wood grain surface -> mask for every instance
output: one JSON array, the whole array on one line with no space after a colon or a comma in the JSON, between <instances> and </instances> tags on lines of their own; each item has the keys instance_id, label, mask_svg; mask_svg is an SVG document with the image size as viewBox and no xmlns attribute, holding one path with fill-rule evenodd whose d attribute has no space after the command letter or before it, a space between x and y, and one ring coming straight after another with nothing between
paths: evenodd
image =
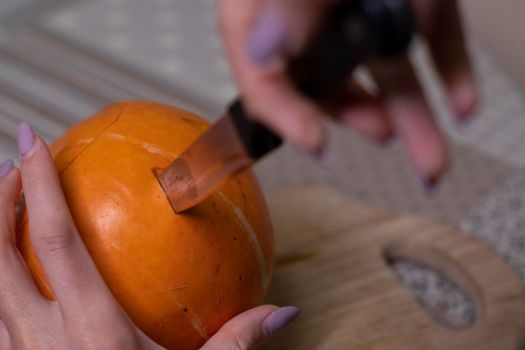
<instances>
[{"instance_id":1,"label":"wood grain surface","mask_svg":"<svg viewBox=\"0 0 525 350\"><path fill-rule=\"evenodd\" d=\"M498 350L523 349L525 342L525 286L507 264L485 244L456 230L417 218L397 216L380 210L367 208L346 199L324 188L303 188L286 190L270 197L269 202L276 232L277 252L277 266L268 301L280 305L297 305L303 310L299 321L262 348L267 349L350 349L354 350L397 349ZM474 301L477 313L477 321L473 326L466 328L447 326L436 321L437 314L427 312L398 279L388 263L388 259L410 259L429 266L449 277Z\"/></svg>"}]
</instances>

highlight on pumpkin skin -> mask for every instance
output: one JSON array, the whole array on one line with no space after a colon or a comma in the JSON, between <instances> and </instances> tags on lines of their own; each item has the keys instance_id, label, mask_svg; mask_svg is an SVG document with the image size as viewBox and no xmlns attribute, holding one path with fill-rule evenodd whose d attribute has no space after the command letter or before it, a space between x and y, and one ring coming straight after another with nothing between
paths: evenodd
<instances>
[{"instance_id":1,"label":"highlight on pumpkin skin","mask_svg":"<svg viewBox=\"0 0 525 350\"><path fill-rule=\"evenodd\" d=\"M266 263L263 250L262 249L256 233L244 214L241 209L237 206L223 193L220 190L217 194L224 202L232 208L237 220L237 222L245 232L247 236L248 236L257 255L259 263L260 273L262 284L266 290L269 286L269 278L266 266Z\"/></svg>"},{"instance_id":2,"label":"highlight on pumpkin skin","mask_svg":"<svg viewBox=\"0 0 525 350\"><path fill-rule=\"evenodd\" d=\"M182 215L174 213L152 169L163 169L204 131L206 123L189 112L168 106L146 102L134 101L114 105L74 126L50 147L69 209L84 243L109 290L138 328L155 341L166 348L197 349L215 334L226 322L242 312L258 306L266 294L273 271L273 232L265 201L253 172L246 171L223 186L219 192ZM33 226L22 221L19 232L19 248L40 290L50 298L56 298L53 286L30 238Z\"/></svg>"}]
</instances>

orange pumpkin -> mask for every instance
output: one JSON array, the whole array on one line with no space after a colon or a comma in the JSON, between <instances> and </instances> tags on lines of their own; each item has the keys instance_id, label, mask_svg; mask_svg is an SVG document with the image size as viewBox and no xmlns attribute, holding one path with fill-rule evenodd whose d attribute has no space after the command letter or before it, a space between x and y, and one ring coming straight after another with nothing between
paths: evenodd
<instances>
[{"instance_id":1,"label":"orange pumpkin","mask_svg":"<svg viewBox=\"0 0 525 350\"><path fill-rule=\"evenodd\" d=\"M68 203L80 233L101 274L115 296L139 328L162 346L172 349L197 349L228 320L241 312L260 304L264 297L272 274L273 252L273 234L265 202L252 171L246 171L230 181L198 206L183 214L174 213L153 172L154 168L164 168L208 128L208 124L190 112L159 104L135 101L116 104L76 125L52 145L51 149ZM19 246L42 293L50 299L54 296L30 243L27 220L22 221Z\"/></svg>"}]
</instances>

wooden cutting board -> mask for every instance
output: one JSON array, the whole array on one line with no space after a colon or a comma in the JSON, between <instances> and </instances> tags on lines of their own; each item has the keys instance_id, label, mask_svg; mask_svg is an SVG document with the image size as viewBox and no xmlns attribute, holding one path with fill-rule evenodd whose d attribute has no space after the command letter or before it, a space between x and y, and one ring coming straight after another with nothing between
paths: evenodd
<instances>
[{"instance_id":1,"label":"wooden cutting board","mask_svg":"<svg viewBox=\"0 0 525 350\"><path fill-rule=\"evenodd\" d=\"M363 207L324 188L304 188L285 191L268 198L276 233L277 264L268 301L280 305L297 305L303 310L299 321L262 348L276 350L285 349L416 350L471 350L523 350L525 343L525 286L509 266L485 244L456 230L418 218L397 216L380 210ZM386 257L394 259L404 258L422 263L439 271L457 283L475 303L478 319L470 328L451 328L437 322L401 283L386 261Z\"/></svg>"}]
</instances>

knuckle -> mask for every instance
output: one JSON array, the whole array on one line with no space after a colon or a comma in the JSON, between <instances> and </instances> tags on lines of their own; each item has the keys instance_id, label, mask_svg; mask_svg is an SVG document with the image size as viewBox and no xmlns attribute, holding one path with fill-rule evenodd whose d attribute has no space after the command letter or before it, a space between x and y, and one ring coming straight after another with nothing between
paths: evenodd
<instances>
[{"instance_id":1,"label":"knuckle","mask_svg":"<svg viewBox=\"0 0 525 350\"><path fill-rule=\"evenodd\" d=\"M245 339L237 334L237 332L233 331L229 331L229 336L231 340L232 345L235 350L246 350L248 349L248 345Z\"/></svg>"},{"instance_id":2,"label":"knuckle","mask_svg":"<svg viewBox=\"0 0 525 350\"><path fill-rule=\"evenodd\" d=\"M49 179L41 174L41 172L37 172L37 173L30 177L25 179L25 187L28 188L45 188L49 187Z\"/></svg>"},{"instance_id":3,"label":"knuckle","mask_svg":"<svg viewBox=\"0 0 525 350\"><path fill-rule=\"evenodd\" d=\"M230 341L229 342L232 349L239 350L247 350L251 349L256 345L260 343L262 336L261 332L255 331L257 332L246 332L246 330L238 329L227 329L227 336Z\"/></svg>"},{"instance_id":4,"label":"knuckle","mask_svg":"<svg viewBox=\"0 0 525 350\"><path fill-rule=\"evenodd\" d=\"M38 248L47 253L54 254L61 254L70 250L74 242L74 237L68 230L64 230L60 232L54 232L44 233L40 235L36 239L35 244Z\"/></svg>"}]
</instances>

